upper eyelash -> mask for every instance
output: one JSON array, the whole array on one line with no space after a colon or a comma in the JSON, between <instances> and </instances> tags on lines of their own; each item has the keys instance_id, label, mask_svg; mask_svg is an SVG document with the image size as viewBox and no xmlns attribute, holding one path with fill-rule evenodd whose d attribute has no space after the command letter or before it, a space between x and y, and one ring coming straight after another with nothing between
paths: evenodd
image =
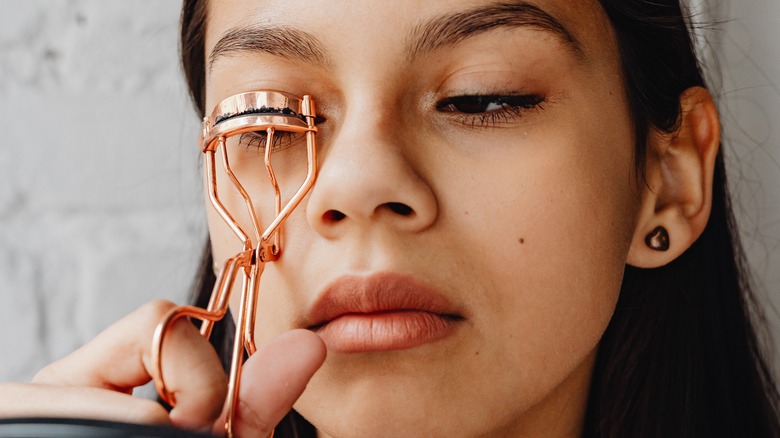
<instances>
[{"instance_id":1,"label":"upper eyelash","mask_svg":"<svg viewBox=\"0 0 780 438\"><path fill-rule=\"evenodd\" d=\"M264 149L267 142L267 131L251 131L240 134L239 139L239 144L244 145L246 149L253 148ZM273 152L290 146L293 142L294 133L286 131L275 131L272 147ZM286 145L282 145L283 141L287 143Z\"/></svg>"}]
</instances>

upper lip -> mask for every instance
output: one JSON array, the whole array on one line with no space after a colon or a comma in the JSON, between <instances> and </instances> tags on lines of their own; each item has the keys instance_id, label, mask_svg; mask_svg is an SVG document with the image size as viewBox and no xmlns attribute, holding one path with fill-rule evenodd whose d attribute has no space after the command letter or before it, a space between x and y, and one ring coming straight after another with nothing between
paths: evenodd
<instances>
[{"instance_id":1,"label":"upper lip","mask_svg":"<svg viewBox=\"0 0 780 438\"><path fill-rule=\"evenodd\" d=\"M320 293L310 309L307 320L310 322L309 329L316 329L343 315L350 314L366 314L393 311L421 311L433 313L450 319L462 319L462 316L457 313L452 303L440 292L422 282L408 276L395 273L382 272L367 276L349 275L343 276L328 284Z\"/></svg>"}]
</instances>

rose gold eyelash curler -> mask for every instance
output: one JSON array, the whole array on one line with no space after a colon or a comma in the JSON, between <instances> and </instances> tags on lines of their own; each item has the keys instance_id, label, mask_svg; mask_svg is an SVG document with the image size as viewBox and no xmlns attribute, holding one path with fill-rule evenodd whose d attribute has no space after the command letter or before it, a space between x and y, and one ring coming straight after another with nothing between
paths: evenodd
<instances>
[{"instance_id":1,"label":"rose gold eyelash curler","mask_svg":"<svg viewBox=\"0 0 780 438\"><path fill-rule=\"evenodd\" d=\"M218 104L210 116L204 118L200 146L205 156L206 174L210 203L244 246L242 251L227 260L219 274L206 309L193 306L183 306L172 309L158 325L154 335L152 353L155 386L160 397L173 407L176 403L174 395L166 386L162 365L162 349L166 334L176 320L186 317L202 320L200 332L206 339L210 336L214 323L222 319L227 313L230 294L239 276L242 280L240 302L228 384L226 431L228 437L233 437L233 423L237 401L244 350L250 356L257 350L254 340L254 328L260 279L266 262L277 260L281 253L281 226L314 185L317 172L315 137L316 131L314 102L308 95L301 98L275 91L254 91L231 96ZM254 135L258 139L257 133L264 133L265 139L263 158L265 169L274 194L274 219L263 231L252 199L231 166L230 148L239 148L243 135ZM272 163L272 153L277 142L284 135L305 135L307 164L306 176L290 200L282 208L282 195ZM242 199L254 235L248 234L221 201L217 175L217 156L221 158L224 174ZM285 151L280 147L281 152L287 154L294 153Z\"/></svg>"}]
</instances>

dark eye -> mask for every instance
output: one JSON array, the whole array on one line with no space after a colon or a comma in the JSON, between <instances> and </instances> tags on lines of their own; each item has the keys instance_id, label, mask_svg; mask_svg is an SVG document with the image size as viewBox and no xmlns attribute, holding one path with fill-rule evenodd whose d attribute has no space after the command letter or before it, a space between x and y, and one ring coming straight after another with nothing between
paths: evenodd
<instances>
[{"instance_id":1,"label":"dark eye","mask_svg":"<svg viewBox=\"0 0 780 438\"><path fill-rule=\"evenodd\" d=\"M511 95L507 96L497 95L465 95L463 96L456 96L444 99L435 106L437 110L443 112L454 112L466 114L471 114L488 113L505 110L515 112L519 110L530 109L537 107L545 101L543 97L536 95Z\"/></svg>"}]
</instances>

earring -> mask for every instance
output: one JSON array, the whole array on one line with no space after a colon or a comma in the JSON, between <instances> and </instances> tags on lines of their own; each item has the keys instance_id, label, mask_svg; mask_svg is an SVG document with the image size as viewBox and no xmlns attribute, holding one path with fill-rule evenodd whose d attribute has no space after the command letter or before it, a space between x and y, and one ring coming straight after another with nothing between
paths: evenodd
<instances>
[{"instance_id":1,"label":"earring","mask_svg":"<svg viewBox=\"0 0 780 438\"><path fill-rule=\"evenodd\" d=\"M657 251L667 251L670 247L670 240L668 232L663 226L658 226L650 233L646 236L645 241L646 245L650 248Z\"/></svg>"}]
</instances>

